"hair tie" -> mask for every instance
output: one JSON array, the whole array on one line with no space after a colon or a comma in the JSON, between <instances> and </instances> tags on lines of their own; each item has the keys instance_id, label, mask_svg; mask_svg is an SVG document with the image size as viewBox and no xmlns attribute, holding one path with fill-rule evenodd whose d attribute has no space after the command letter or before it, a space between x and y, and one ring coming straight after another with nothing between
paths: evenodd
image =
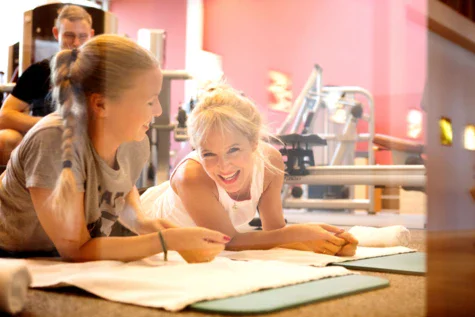
<instances>
[{"instance_id":1,"label":"hair tie","mask_svg":"<svg viewBox=\"0 0 475 317\"><path fill-rule=\"evenodd\" d=\"M78 55L78 49L75 48L71 50L71 55L70 59L69 70L68 74L64 77L65 79L71 81L72 76L71 71L72 73L72 62L73 64L76 60Z\"/></svg>"},{"instance_id":2,"label":"hair tie","mask_svg":"<svg viewBox=\"0 0 475 317\"><path fill-rule=\"evenodd\" d=\"M71 53L71 62L75 62L77 58L78 54L78 49L76 48L74 48Z\"/></svg>"},{"instance_id":3,"label":"hair tie","mask_svg":"<svg viewBox=\"0 0 475 317\"><path fill-rule=\"evenodd\" d=\"M71 54L69 67L69 71L68 73L65 77L65 79L71 81L72 77L71 70L72 72L72 62L73 64L76 60L78 55L78 50L79 49L75 48L71 50Z\"/></svg>"},{"instance_id":4,"label":"hair tie","mask_svg":"<svg viewBox=\"0 0 475 317\"><path fill-rule=\"evenodd\" d=\"M72 166L72 161L70 160L67 160L63 161L63 169L66 168L71 168Z\"/></svg>"},{"instance_id":5,"label":"hair tie","mask_svg":"<svg viewBox=\"0 0 475 317\"><path fill-rule=\"evenodd\" d=\"M161 245L162 246L162 250L164 254L164 261L168 261L168 249L165 241L161 231L162 230L158 229L158 233Z\"/></svg>"}]
</instances>

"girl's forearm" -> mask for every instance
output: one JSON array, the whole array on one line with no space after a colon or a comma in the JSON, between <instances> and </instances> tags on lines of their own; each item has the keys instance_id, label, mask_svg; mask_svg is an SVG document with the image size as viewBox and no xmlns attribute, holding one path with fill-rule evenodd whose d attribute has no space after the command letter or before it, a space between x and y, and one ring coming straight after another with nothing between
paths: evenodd
<instances>
[{"instance_id":1,"label":"girl's forearm","mask_svg":"<svg viewBox=\"0 0 475 317\"><path fill-rule=\"evenodd\" d=\"M91 239L81 246L73 257L67 260L78 262L102 260L114 260L127 262L136 260L159 253L163 251L158 233L152 233L152 234L130 237L103 237ZM161 233L165 235L165 230Z\"/></svg>"},{"instance_id":2,"label":"girl's forearm","mask_svg":"<svg viewBox=\"0 0 475 317\"><path fill-rule=\"evenodd\" d=\"M131 230L139 234L148 233L143 230L142 226L145 220L145 218L142 212L141 207L140 200L140 196L136 187L134 186L130 192L126 195L125 200L125 205L120 215L120 219L123 224Z\"/></svg>"}]
</instances>

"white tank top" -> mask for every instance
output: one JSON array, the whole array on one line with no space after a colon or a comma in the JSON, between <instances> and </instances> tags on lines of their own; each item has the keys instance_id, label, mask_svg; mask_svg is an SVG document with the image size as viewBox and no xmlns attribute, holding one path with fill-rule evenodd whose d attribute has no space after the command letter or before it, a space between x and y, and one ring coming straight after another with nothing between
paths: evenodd
<instances>
[{"instance_id":1,"label":"white tank top","mask_svg":"<svg viewBox=\"0 0 475 317\"><path fill-rule=\"evenodd\" d=\"M148 218L163 218L171 221L180 226L187 227L196 226L195 222L191 218L184 207L180 198L174 191L171 186L169 180L159 185L149 188L141 197L143 211ZM224 189L215 182L218 190L219 200L225 211L229 216L231 221L235 228L248 223L256 215L258 203L263 191L264 175L264 163L262 159L257 158L256 163L253 169L251 187L251 196L250 200L238 201L233 200ZM201 159L195 150L189 154L180 162L172 173L170 179L172 179L177 168L187 160L191 159L201 164Z\"/></svg>"}]
</instances>

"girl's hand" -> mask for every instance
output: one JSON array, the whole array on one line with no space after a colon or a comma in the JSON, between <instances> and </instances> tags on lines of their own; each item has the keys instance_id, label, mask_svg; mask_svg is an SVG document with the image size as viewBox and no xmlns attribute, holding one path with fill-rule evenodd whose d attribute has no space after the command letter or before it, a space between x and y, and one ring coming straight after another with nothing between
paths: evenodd
<instances>
[{"instance_id":1,"label":"girl's hand","mask_svg":"<svg viewBox=\"0 0 475 317\"><path fill-rule=\"evenodd\" d=\"M138 233L143 234L153 233L162 230L174 228L178 228L178 226L170 221L168 220L157 218L159 219L146 219L139 223Z\"/></svg>"},{"instance_id":2,"label":"girl's hand","mask_svg":"<svg viewBox=\"0 0 475 317\"><path fill-rule=\"evenodd\" d=\"M191 227L189 228L173 228L165 230L162 232L166 244L169 249L176 251L189 263L211 262L218 254L224 250L225 244L231 241L229 237L219 232L199 227Z\"/></svg>"},{"instance_id":3,"label":"girl's hand","mask_svg":"<svg viewBox=\"0 0 475 317\"><path fill-rule=\"evenodd\" d=\"M295 242L285 244L280 246L280 247L305 251L308 251L330 255L334 255L340 252L343 246L346 242L345 240L337 236L318 225L308 225L303 224L299 225L293 225L286 228L286 230L290 230Z\"/></svg>"}]
</instances>

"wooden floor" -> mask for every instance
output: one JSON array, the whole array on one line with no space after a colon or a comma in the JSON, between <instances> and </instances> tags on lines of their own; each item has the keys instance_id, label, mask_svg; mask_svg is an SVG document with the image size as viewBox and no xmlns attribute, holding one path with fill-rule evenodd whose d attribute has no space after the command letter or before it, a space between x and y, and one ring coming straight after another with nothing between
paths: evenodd
<instances>
[{"instance_id":1,"label":"wooden floor","mask_svg":"<svg viewBox=\"0 0 475 317\"><path fill-rule=\"evenodd\" d=\"M463 231L439 232L428 232L427 237L427 244L429 252L427 260L428 270L427 292L428 300L428 316L434 317L439 316L475 316L475 231Z\"/></svg>"}]
</instances>

